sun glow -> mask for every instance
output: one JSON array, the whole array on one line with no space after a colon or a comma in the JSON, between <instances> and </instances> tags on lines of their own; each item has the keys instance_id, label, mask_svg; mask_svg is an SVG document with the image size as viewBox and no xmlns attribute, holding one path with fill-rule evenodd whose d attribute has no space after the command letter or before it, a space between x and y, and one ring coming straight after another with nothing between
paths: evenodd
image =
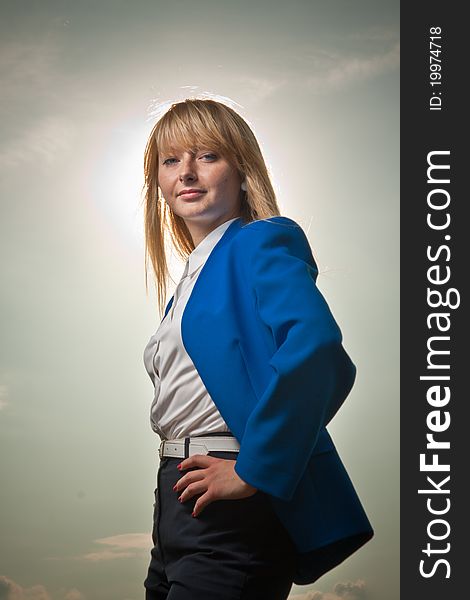
<instances>
[{"instance_id":1,"label":"sun glow","mask_svg":"<svg viewBox=\"0 0 470 600\"><path fill-rule=\"evenodd\" d=\"M143 158L145 146L150 129L148 124L140 122L126 122L108 130L107 137L103 139L101 145L97 148L93 171L90 178L90 191L93 204L100 216L120 241L134 249L143 247L143 224L142 189L144 181L143 172Z\"/></svg>"}]
</instances>

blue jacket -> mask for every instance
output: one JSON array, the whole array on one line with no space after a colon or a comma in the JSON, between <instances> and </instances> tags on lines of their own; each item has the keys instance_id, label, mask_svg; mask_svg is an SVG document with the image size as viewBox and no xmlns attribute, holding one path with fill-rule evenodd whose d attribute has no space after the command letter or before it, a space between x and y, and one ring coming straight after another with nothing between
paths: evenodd
<instances>
[{"instance_id":1,"label":"blue jacket","mask_svg":"<svg viewBox=\"0 0 470 600\"><path fill-rule=\"evenodd\" d=\"M299 584L311 583L348 557L373 536L373 530L326 427L349 393L355 378L356 369L343 347L341 332L316 284L317 270L307 238L299 224L286 217L277 216L245 224L240 218L231 223L213 249L200 272L182 316L181 327L182 340L207 390L241 447L234 469L242 479L267 494L276 512L297 548L298 566L294 583ZM165 310L165 315L173 303L171 298Z\"/></svg>"}]
</instances>

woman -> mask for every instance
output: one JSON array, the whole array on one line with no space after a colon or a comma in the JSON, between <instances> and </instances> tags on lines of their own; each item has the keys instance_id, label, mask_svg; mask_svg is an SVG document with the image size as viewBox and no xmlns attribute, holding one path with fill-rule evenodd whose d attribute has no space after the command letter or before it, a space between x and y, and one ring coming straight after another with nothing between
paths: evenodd
<instances>
[{"instance_id":1,"label":"woman","mask_svg":"<svg viewBox=\"0 0 470 600\"><path fill-rule=\"evenodd\" d=\"M186 262L184 272L156 333L150 338L144 353L144 363L156 390L151 409L151 426L162 440L155 498L153 537L154 546L145 586L147 600L286 599L293 584L309 584L345 559L373 536L372 528L325 427L348 395L355 379L355 368L343 347L340 330L315 283L317 271L307 238L298 223L280 214L260 148L249 126L232 108L213 100L190 99L172 105L156 124L149 137L145 155L146 194L145 199L146 250L156 278L159 306L163 309L168 275L164 239L168 233L175 249Z\"/></svg>"}]
</instances>

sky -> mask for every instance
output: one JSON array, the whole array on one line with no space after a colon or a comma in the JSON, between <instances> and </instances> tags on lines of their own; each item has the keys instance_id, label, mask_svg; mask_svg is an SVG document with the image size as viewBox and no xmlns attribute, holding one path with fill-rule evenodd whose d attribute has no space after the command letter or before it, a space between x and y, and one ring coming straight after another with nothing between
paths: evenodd
<instances>
[{"instance_id":1,"label":"sky","mask_svg":"<svg viewBox=\"0 0 470 600\"><path fill-rule=\"evenodd\" d=\"M0 11L0 195L1 342L0 351L0 600L139 600L148 564L159 438L150 430L149 411L153 390L142 361L143 348L159 324L154 291L145 292L141 191L143 149L153 123L167 103L191 96L212 96L229 102L252 126L266 158L283 215L293 218L305 229L320 270L317 282L341 327L345 347L358 368L357 384L328 428L375 530L375 538L346 561L310 586L293 586L291 596L297 600L395 600L399 595L399 69L399 4L397 0L211 1L17 1L3 0ZM172 267L176 283L184 265L174 262Z\"/></svg>"}]
</instances>

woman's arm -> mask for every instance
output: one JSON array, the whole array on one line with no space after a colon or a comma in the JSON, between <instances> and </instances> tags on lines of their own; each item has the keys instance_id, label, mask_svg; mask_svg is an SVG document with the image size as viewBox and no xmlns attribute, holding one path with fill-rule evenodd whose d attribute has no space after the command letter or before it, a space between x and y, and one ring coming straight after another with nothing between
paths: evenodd
<instances>
[{"instance_id":1,"label":"woman's arm","mask_svg":"<svg viewBox=\"0 0 470 600\"><path fill-rule=\"evenodd\" d=\"M268 386L248 419L235 467L236 473L246 482L276 497L286 500L291 498L313 451L320 431L332 418L348 394L354 382L356 369L343 347L341 333L325 300L316 285L317 270L307 238L299 225L287 217L275 217L276 220L264 220L249 224L239 236L239 251L256 298L257 309L260 319L271 330L276 350L270 361L272 376Z\"/></svg>"}]
</instances>

